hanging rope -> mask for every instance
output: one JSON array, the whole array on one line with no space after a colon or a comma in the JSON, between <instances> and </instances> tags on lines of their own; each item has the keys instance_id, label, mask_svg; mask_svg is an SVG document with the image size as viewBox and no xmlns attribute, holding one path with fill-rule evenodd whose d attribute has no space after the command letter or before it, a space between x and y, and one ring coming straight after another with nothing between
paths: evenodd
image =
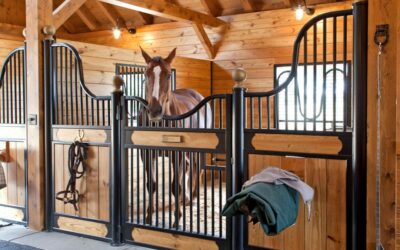
<instances>
[{"instance_id":1,"label":"hanging rope","mask_svg":"<svg viewBox=\"0 0 400 250\"><path fill-rule=\"evenodd\" d=\"M56 194L56 199L61 201L65 204L73 204L75 211L78 211L79 196L80 196L79 192L76 188L76 180L83 177L85 173L87 168L86 164L88 147L87 148L87 144L82 142L82 140L77 140L70 145L68 152L68 169L70 174L70 178L67 185L65 190L61 191Z\"/></svg>"},{"instance_id":2,"label":"hanging rope","mask_svg":"<svg viewBox=\"0 0 400 250\"><path fill-rule=\"evenodd\" d=\"M388 40L388 25L378 25L375 34L374 39L375 43L378 47L377 60L377 131L376 154L376 219L376 250L384 250L383 244L381 242L381 226L380 219L381 215L380 206L380 197L381 189L380 191L381 165L381 139L380 135L381 125L381 112L382 90L381 67L381 59L383 52L384 46Z\"/></svg>"}]
</instances>

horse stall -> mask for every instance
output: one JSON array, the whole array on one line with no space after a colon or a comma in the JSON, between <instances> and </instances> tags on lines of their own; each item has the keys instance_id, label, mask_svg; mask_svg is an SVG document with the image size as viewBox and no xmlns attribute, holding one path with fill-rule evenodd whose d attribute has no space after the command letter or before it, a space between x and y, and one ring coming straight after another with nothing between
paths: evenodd
<instances>
[{"instance_id":1,"label":"horse stall","mask_svg":"<svg viewBox=\"0 0 400 250\"><path fill-rule=\"evenodd\" d=\"M388 168L392 148L383 142L392 135L388 132L379 137L380 126L389 126L388 117L378 112L375 106L375 85L370 83L375 75L368 76L371 67L368 60L373 59L371 33L386 38L388 30L383 25L375 34L367 19L374 15L375 1L282 0L266 1L245 0L159 1L114 0L60 1L28 0L23 3L8 3L8 9L25 8L27 13L15 13L15 20L27 17L25 21L0 25L0 59L3 63L0 75L0 162L7 186L0 189L0 219L39 230L54 231L107 242L114 246L129 244L159 249L370 249L382 243L385 249L394 249L398 222L392 222L398 206L388 188L394 174ZM245 190L243 185L268 167L275 167L295 175L314 190L312 204L300 198L295 222L278 234L267 235L260 223L253 224L246 215L223 216L224 207L232 197ZM40 23L28 22L29 18L38 19ZM384 79L390 75L378 73Z\"/></svg>"}]
</instances>

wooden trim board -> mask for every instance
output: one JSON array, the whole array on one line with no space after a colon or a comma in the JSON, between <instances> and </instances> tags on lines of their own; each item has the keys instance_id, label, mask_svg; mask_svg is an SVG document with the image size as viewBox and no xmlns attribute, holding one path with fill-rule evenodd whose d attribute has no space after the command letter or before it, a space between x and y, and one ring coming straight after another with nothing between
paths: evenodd
<instances>
[{"instance_id":1,"label":"wooden trim board","mask_svg":"<svg viewBox=\"0 0 400 250\"><path fill-rule=\"evenodd\" d=\"M216 149L218 145L219 141L217 134L213 133L197 132L177 132L155 131L133 131L131 138L133 144L137 145L146 146L174 147L181 148L195 148L212 149ZM166 137L171 137L169 138L178 137L182 138L180 142L167 142L162 139Z\"/></svg>"},{"instance_id":2,"label":"wooden trim board","mask_svg":"<svg viewBox=\"0 0 400 250\"><path fill-rule=\"evenodd\" d=\"M343 145L340 139L336 136L322 136L300 135L271 134L262 134L256 133L251 142L251 143L256 150L273 151L300 153L327 154L337 155L341 150Z\"/></svg>"},{"instance_id":3,"label":"wooden trim board","mask_svg":"<svg viewBox=\"0 0 400 250\"><path fill-rule=\"evenodd\" d=\"M60 216L57 221L57 222L59 229L60 229L77 233L95 236L100 237L105 237L108 233L108 231L107 226L101 223L94 222L76 219Z\"/></svg>"},{"instance_id":4,"label":"wooden trim board","mask_svg":"<svg viewBox=\"0 0 400 250\"><path fill-rule=\"evenodd\" d=\"M0 218L17 221L23 221L24 217L24 212L21 210L23 209L0 206Z\"/></svg>"},{"instance_id":5,"label":"wooden trim board","mask_svg":"<svg viewBox=\"0 0 400 250\"><path fill-rule=\"evenodd\" d=\"M0 129L0 139L3 140L24 140L26 137L26 130L25 126L21 126L21 127L13 125L11 126L1 126Z\"/></svg>"},{"instance_id":6,"label":"wooden trim board","mask_svg":"<svg viewBox=\"0 0 400 250\"><path fill-rule=\"evenodd\" d=\"M137 242L165 248L180 250L188 249L195 250L218 250L219 248L216 242L214 241L203 239L185 236L176 234L167 233L156 231L136 228L132 230L132 237L136 243Z\"/></svg>"},{"instance_id":7,"label":"wooden trim board","mask_svg":"<svg viewBox=\"0 0 400 250\"><path fill-rule=\"evenodd\" d=\"M53 140L56 141L73 141L79 137L79 131L83 131L83 142L98 143L103 143L110 142L110 139L106 130L94 129L53 129Z\"/></svg>"}]
</instances>

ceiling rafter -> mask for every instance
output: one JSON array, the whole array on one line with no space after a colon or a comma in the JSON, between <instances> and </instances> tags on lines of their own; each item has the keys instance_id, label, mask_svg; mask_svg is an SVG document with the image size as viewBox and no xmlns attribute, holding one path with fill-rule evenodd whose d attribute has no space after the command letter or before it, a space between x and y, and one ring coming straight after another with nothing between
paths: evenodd
<instances>
[{"instance_id":1,"label":"ceiling rafter","mask_svg":"<svg viewBox=\"0 0 400 250\"><path fill-rule=\"evenodd\" d=\"M213 16L220 16L222 12L222 8L218 0L201 0L202 5L204 6L208 13L209 13Z\"/></svg>"},{"instance_id":2,"label":"ceiling rafter","mask_svg":"<svg viewBox=\"0 0 400 250\"><path fill-rule=\"evenodd\" d=\"M296 8L298 5L298 1L296 0L284 0L284 5L289 8Z\"/></svg>"},{"instance_id":3,"label":"ceiling rafter","mask_svg":"<svg viewBox=\"0 0 400 250\"><path fill-rule=\"evenodd\" d=\"M215 52L214 46L212 44L202 24L198 23L193 23L192 26L195 32L201 43L207 54L210 59L214 59L216 53Z\"/></svg>"},{"instance_id":4,"label":"ceiling rafter","mask_svg":"<svg viewBox=\"0 0 400 250\"><path fill-rule=\"evenodd\" d=\"M244 10L248 12L252 12L256 10L256 9L253 2L251 1L253 0L240 0L241 3Z\"/></svg>"},{"instance_id":5,"label":"ceiling rafter","mask_svg":"<svg viewBox=\"0 0 400 250\"><path fill-rule=\"evenodd\" d=\"M98 24L95 18L85 6L82 6L83 10L82 9L78 9L76 12L77 15L88 28L92 31L96 30L98 26Z\"/></svg>"},{"instance_id":6,"label":"ceiling rafter","mask_svg":"<svg viewBox=\"0 0 400 250\"><path fill-rule=\"evenodd\" d=\"M62 4L57 7L53 12L53 24L56 29L57 29L65 23L65 21L71 17L86 1L87 0L65 0Z\"/></svg>"},{"instance_id":7,"label":"ceiling rafter","mask_svg":"<svg viewBox=\"0 0 400 250\"><path fill-rule=\"evenodd\" d=\"M113 6L108 5L98 1L99 0L92 0L93 6L97 8L106 18L111 24L113 26L117 26L117 21L118 19L122 21L122 22L126 22L125 21L118 13Z\"/></svg>"},{"instance_id":8,"label":"ceiling rafter","mask_svg":"<svg viewBox=\"0 0 400 250\"><path fill-rule=\"evenodd\" d=\"M213 16L187 9L180 6L164 0L100 0L100 1L114 5L148 14L165 18L177 21L181 21L190 23L194 22L199 23L210 26L215 27L225 24L225 22Z\"/></svg>"}]
</instances>

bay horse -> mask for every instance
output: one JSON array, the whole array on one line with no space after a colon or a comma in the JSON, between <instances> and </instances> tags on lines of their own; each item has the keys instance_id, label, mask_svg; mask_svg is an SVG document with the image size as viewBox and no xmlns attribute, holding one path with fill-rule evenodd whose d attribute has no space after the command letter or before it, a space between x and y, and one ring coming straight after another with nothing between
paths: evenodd
<instances>
[{"instance_id":1,"label":"bay horse","mask_svg":"<svg viewBox=\"0 0 400 250\"><path fill-rule=\"evenodd\" d=\"M146 96L147 106L147 116L149 120L161 124L162 116L172 116L181 115L191 110L200 102L205 98L202 95L193 89L180 89L172 90L170 81L171 79L171 64L176 54L176 48L172 50L166 58L158 57L151 57L140 47L144 59L147 65L145 73ZM174 177L171 184L172 193L179 207L178 216L175 220L173 227L176 227L182 215L182 202L188 202L190 198L188 192L192 192L192 199L198 195L196 192L198 184L197 171L191 171L192 175L190 176L190 170L189 155L184 153L175 152L169 155L172 159L172 169L174 174L177 167L178 169L178 178ZM212 115L210 105L208 103L200 109L199 114L179 121L181 127L190 128L211 128L211 117ZM147 188L149 193L151 192L150 197L154 197L154 193L158 187L157 180L154 169L149 169L155 167L154 161L159 160L153 155L150 160L149 155L145 161L142 153L142 158L147 174ZM146 223L150 223L154 207L149 205L146 214ZM197 162L193 164L201 169L201 164L205 164L203 159L203 163ZM184 184L187 191L183 198L182 192ZM189 178L192 178L192 187L189 187ZM175 185L178 185L178 193L176 193ZM143 112L138 116L144 116ZM204 154L201 158L205 159ZM200 175L204 172L201 170Z\"/></svg>"}]
</instances>

